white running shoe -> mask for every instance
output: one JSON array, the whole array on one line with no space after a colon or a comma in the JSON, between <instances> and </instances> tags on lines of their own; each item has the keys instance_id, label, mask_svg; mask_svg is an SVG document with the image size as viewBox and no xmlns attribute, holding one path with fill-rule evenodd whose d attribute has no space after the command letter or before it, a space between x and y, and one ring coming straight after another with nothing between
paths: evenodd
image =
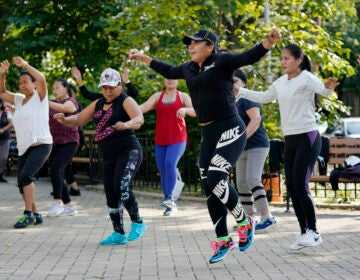
<instances>
[{"instance_id":1,"label":"white running shoe","mask_svg":"<svg viewBox=\"0 0 360 280\"><path fill-rule=\"evenodd\" d=\"M173 208L174 202L172 199L167 199L163 201L159 204L163 207L168 208Z\"/></svg>"},{"instance_id":2,"label":"white running shoe","mask_svg":"<svg viewBox=\"0 0 360 280\"><path fill-rule=\"evenodd\" d=\"M164 212L163 215L166 216L171 216L177 213L177 207L174 201L171 208L167 207Z\"/></svg>"},{"instance_id":3,"label":"white running shoe","mask_svg":"<svg viewBox=\"0 0 360 280\"><path fill-rule=\"evenodd\" d=\"M60 215L63 211L64 209L64 205L62 204L56 203L58 202L53 202L51 206L50 210L47 215L49 217L56 217Z\"/></svg>"},{"instance_id":4,"label":"white running shoe","mask_svg":"<svg viewBox=\"0 0 360 280\"><path fill-rule=\"evenodd\" d=\"M299 245L308 247L312 246L316 246L322 243L323 240L320 234L308 229L306 233L304 238L303 238L299 241Z\"/></svg>"},{"instance_id":5,"label":"white running shoe","mask_svg":"<svg viewBox=\"0 0 360 280\"><path fill-rule=\"evenodd\" d=\"M77 210L76 210L75 206L69 207L65 205L63 210L60 215L61 216L74 216L78 214Z\"/></svg>"},{"instance_id":6,"label":"white running shoe","mask_svg":"<svg viewBox=\"0 0 360 280\"><path fill-rule=\"evenodd\" d=\"M305 246L299 244L306 235L307 234L303 234L299 233L296 237L296 241L288 248L291 250L299 250L305 247Z\"/></svg>"}]
</instances>

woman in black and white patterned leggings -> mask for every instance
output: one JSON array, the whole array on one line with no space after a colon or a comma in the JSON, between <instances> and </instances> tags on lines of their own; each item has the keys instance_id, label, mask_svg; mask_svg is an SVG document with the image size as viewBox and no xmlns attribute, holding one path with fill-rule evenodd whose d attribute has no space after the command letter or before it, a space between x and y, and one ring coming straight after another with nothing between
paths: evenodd
<instances>
[{"instance_id":1,"label":"woman in black and white patterned leggings","mask_svg":"<svg viewBox=\"0 0 360 280\"><path fill-rule=\"evenodd\" d=\"M103 161L103 176L104 186L109 214L114 230L112 234L101 241L100 245L123 245L130 241L138 240L145 232L147 227L143 220L140 216L137 201L131 189L131 182L142 161L142 148L135 134L134 130L140 128L143 123L143 116L139 107L134 99L121 92L122 88L120 74L114 69L108 68L102 72L99 85L104 96L89 105L78 114L73 116L65 117L62 113L54 115L57 120L65 125L76 126L83 126L93 119L96 125L96 138L98 142ZM127 235L124 228L123 213L123 204L129 212L131 220L131 229L129 234Z\"/></svg>"}]
</instances>

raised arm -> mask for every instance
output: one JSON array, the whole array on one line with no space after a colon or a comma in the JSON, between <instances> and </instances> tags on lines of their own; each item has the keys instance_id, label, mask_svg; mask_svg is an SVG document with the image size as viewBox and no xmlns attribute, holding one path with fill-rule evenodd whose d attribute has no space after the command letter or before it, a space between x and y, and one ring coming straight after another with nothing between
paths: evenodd
<instances>
[{"instance_id":1,"label":"raised arm","mask_svg":"<svg viewBox=\"0 0 360 280\"><path fill-rule=\"evenodd\" d=\"M126 87L126 91L127 95L128 95L135 99L139 94L139 93L135 86L130 82L128 74L128 70L127 68L123 68L123 70L121 73L121 78L122 82L125 86Z\"/></svg>"},{"instance_id":2,"label":"raised arm","mask_svg":"<svg viewBox=\"0 0 360 280\"><path fill-rule=\"evenodd\" d=\"M4 61L0 63L0 98L9 103L14 104L14 94L6 90L5 83L5 77L7 73L10 66L10 64L8 61Z\"/></svg>"},{"instance_id":3,"label":"raised arm","mask_svg":"<svg viewBox=\"0 0 360 280\"><path fill-rule=\"evenodd\" d=\"M39 71L22 58L18 56L14 57L13 58L13 63L18 67L23 69L27 71L35 78L36 82L37 91L41 100L42 100L47 96L48 92L45 76Z\"/></svg>"},{"instance_id":4,"label":"raised arm","mask_svg":"<svg viewBox=\"0 0 360 280\"><path fill-rule=\"evenodd\" d=\"M83 97L89 100L94 101L102 97L102 94L94 92L88 90L83 82L82 76L80 71L75 65L73 68L72 66L71 72L77 83L79 87L80 92Z\"/></svg>"}]
</instances>

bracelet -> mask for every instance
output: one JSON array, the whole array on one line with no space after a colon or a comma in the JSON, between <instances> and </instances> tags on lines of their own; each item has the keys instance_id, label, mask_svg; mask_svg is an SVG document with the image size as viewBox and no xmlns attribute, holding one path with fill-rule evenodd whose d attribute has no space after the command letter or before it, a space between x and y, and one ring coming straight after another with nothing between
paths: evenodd
<instances>
[{"instance_id":1,"label":"bracelet","mask_svg":"<svg viewBox=\"0 0 360 280\"><path fill-rule=\"evenodd\" d=\"M25 69L28 64L28 62L24 61L24 62L21 67L23 69Z\"/></svg>"}]
</instances>

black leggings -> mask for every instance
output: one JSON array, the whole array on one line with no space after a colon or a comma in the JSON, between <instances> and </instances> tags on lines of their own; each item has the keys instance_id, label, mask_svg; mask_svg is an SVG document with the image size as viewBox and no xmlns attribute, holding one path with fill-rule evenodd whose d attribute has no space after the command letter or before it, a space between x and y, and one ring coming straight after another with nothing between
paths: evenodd
<instances>
[{"instance_id":1,"label":"black leggings","mask_svg":"<svg viewBox=\"0 0 360 280\"><path fill-rule=\"evenodd\" d=\"M108 155L104 157L103 170L103 180L107 203L108 208L113 210L119 209L120 215L119 220L113 221L114 226L123 228L123 217L122 213L123 209L123 204L130 216L130 219L134 222L140 219L137 201L131 188L132 180L142 161L143 156L141 148L138 149L128 150L115 154L110 157Z\"/></svg>"},{"instance_id":2,"label":"black leggings","mask_svg":"<svg viewBox=\"0 0 360 280\"><path fill-rule=\"evenodd\" d=\"M39 144L41 145L33 146L29 147L25 153L18 158L17 171L17 177L18 185L20 193L24 194L23 187L29 185L35 181L35 175L41 168L48 158L52 148L52 144Z\"/></svg>"},{"instance_id":3,"label":"black leggings","mask_svg":"<svg viewBox=\"0 0 360 280\"><path fill-rule=\"evenodd\" d=\"M69 194L69 191L64 181L65 168L69 163L77 150L78 144L75 142L68 143L59 145L54 145L51 153L49 158L50 166L50 176L52 184L53 189L54 199L61 199L65 205L71 201Z\"/></svg>"},{"instance_id":4,"label":"black leggings","mask_svg":"<svg viewBox=\"0 0 360 280\"><path fill-rule=\"evenodd\" d=\"M321 149L321 138L318 131L312 131L306 133L288 136L285 137L284 160L285 174L287 190L292 200L294 210L298 220L301 232L305 233L307 228L316 231L316 222L315 207L309 187L309 182L313 168Z\"/></svg>"},{"instance_id":5,"label":"black leggings","mask_svg":"<svg viewBox=\"0 0 360 280\"><path fill-rule=\"evenodd\" d=\"M224 120L217 121L201 128L202 138L200 152L199 164L202 188L207 198L207 204L209 213L213 223L215 226L215 230L217 237L223 237L228 235L228 231L227 227L226 218L228 209L233 215L238 223L244 221L246 217L239 199L238 194L235 188L229 184L229 174L232 170L237 160L244 148L246 143L246 127L238 115Z\"/></svg>"}]
</instances>

